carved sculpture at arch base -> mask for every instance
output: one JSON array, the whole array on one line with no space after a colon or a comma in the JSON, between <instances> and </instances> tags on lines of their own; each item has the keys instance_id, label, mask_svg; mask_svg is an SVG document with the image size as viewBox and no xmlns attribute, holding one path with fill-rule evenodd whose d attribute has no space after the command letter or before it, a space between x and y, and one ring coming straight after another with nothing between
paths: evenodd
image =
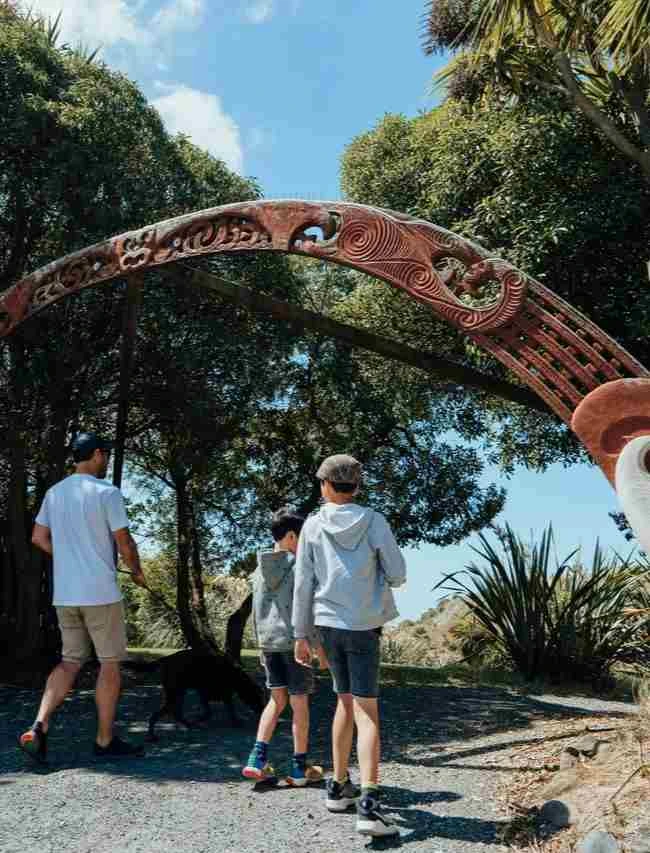
<instances>
[{"instance_id":1,"label":"carved sculpture at arch base","mask_svg":"<svg viewBox=\"0 0 650 853\"><path fill-rule=\"evenodd\" d=\"M650 529L650 475L644 461L650 447L650 372L601 329L537 281L468 240L431 223L401 213L354 204L287 200L243 202L195 212L113 237L44 266L0 294L0 338L12 334L18 326L53 303L95 285L143 274L165 265L218 253L269 252L292 253L348 266L382 280L428 306L440 318L453 325L494 356L543 399L549 407L576 432L617 491L629 522L643 545L649 550Z\"/></svg>"}]
</instances>

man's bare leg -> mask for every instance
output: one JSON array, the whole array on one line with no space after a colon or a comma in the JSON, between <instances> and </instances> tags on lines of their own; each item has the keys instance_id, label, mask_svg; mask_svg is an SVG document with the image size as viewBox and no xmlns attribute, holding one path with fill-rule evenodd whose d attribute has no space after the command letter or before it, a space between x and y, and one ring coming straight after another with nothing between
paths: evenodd
<instances>
[{"instance_id":1,"label":"man's bare leg","mask_svg":"<svg viewBox=\"0 0 650 853\"><path fill-rule=\"evenodd\" d=\"M334 779L339 782L343 782L347 778L349 761L353 742L354 726L353 696L348 693L339 693L337 697L337 705L332 728L333 761Z\"/></svg>"},{"instance_id":2,"label":"man's bare leg","mask_svg":"<svg viewBox=\"0 0 650 853\"><path fill-rule=\"evenodd\" d=\"M354 717L357 727L357 749L361 774L361 788L378 785L380 749L380 733L378 703L377 698L368 698L354 697Z\"/></svg>"},{"instance_id":3,"label":"man's bare leg","mask_svg":"<svg viewBox=\"0 0 650 853\"><path fill-rule=\"evenodd\" d=\"M73 686L81 667L81 662L62 661L49 675L40 705L36 721L41 723L43 733L47 733L51 716L63 702Z\"/></svg>"},{"instance_id":4,"label":"man's bare leg","mask_svg":"<svg viewBox=\"0 0 650 853\"><path fill-rule=\"evenodd\" d=\"M100 662L100 670L96 686L96 702L98 718L98 728L96 742L102 747L108 746L113 738L113 728L118 700L120 695L121 681L120 666L119 662L112 661L110 662Z\"/></svg>"}]
</instances>

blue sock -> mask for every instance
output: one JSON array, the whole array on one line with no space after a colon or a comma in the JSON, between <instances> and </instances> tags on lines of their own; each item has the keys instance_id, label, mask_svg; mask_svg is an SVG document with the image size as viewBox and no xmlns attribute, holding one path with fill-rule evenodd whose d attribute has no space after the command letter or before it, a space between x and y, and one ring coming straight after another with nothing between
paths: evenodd
<instances>
[{"instance_id":1,"label":"blue sock","mask_svg":"<svg viewBox=\"0 0 650 853\"><path fill-rule=\"evenodd\" d=\"M266 762L267 758L268 743L261 741L256 741L255 743L254 750L258 755L261 761Z\"/></svg>"},{"instance_id":2,"label":"blue sock","mask_svg":"<svg viewBox=\"0 0 650 853\"><path fill-rule=\"evenodd\" d=\"M303 769L305 769L307 761L307 753L294 753L293 760L294 764Z\"/></svg>"}]
</instances>

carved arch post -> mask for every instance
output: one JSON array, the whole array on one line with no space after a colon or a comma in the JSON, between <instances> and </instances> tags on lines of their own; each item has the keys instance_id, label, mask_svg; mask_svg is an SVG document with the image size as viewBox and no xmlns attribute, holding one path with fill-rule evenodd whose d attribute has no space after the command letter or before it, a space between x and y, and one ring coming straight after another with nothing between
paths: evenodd
<instances>
[{"instance_id":1,"label":"carved arch post","mask_svg":"<svg viewBox=\"0 0 650 853\"><path fill-rule=\"evenodd\" d=\"M288 200L239 203L200 211L122 234L48 264L0 294L0 338L11 334L17 326L54 302L94 285L180 260L223 252L227 253L275 251L302 255L342 264L388 282L428 306L438 316L458 328L504 364L541 397L564 422L572 426L611 481L621 442L614 439L614 422L621 419L618 391L625 388L624 396L636 428L624 435L650 433L650 372L591 321L532 278L477 245L436 225L396 212L352 204Z\"/></svg>"}]
</instances>

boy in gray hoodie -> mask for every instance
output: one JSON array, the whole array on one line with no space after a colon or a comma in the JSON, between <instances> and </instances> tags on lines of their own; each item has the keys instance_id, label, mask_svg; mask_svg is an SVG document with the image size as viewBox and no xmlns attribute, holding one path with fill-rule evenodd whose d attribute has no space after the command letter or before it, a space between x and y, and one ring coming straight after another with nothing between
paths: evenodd
<instances>
[{"instance_id":1,"label":"boy in gray hoodie","mask_svg":"<svg viewBox=\"0 0 650 853\"><path fill-rule=\"evenodd\" d=\"M286 781L291 785L299 787L322 780L323 769L307 764L307 754L309 727L309 694L313 692L314 678L310 667L311 659L304 665L297 664L293 652L294 638L291 621L294 587L294 559L304 518L286 507L273 514L271 530L275 545L273 550L258 551L257 569L253 576L253 623L257 643L261 650L261 660L266 673L266 686L271 692L271 697L260 719L256 742L241 773L247 778L258 781L277 782L273 768L267 762L268 746L280 716L288 701L292 704L294 751L291 771ZM315 652L323 666L324 658L320 644L312 632L311 637Z\"/></svg>"},{"instance_id":2,"label":"boy in gray hoodie","mask_svg":"<svg viewBox=\"0 0 650 853\"><path fill-rule=\"evenodd\" d=\"M378 836L397 834L398 828L380 811L378 779L380 749L378 699L381 627L397 615L391 587L401 586L406 580L405 562L386 519L381 514L354 502L361 480L361 464L346 453L326 458L317 472L324 504L318 513L308 518L301 533L297 554L293 615L296 660L305 664L311 659L310 636L315 624L318 630L333 679L337 700L332 733L334 774L327 784L327 808L333 812L345 811L357 802L357 831L365 835ZM357 750L361 773L361 791L351 783L348 768L355 722L357 727Z\"/></svg>"}]
</instances>

